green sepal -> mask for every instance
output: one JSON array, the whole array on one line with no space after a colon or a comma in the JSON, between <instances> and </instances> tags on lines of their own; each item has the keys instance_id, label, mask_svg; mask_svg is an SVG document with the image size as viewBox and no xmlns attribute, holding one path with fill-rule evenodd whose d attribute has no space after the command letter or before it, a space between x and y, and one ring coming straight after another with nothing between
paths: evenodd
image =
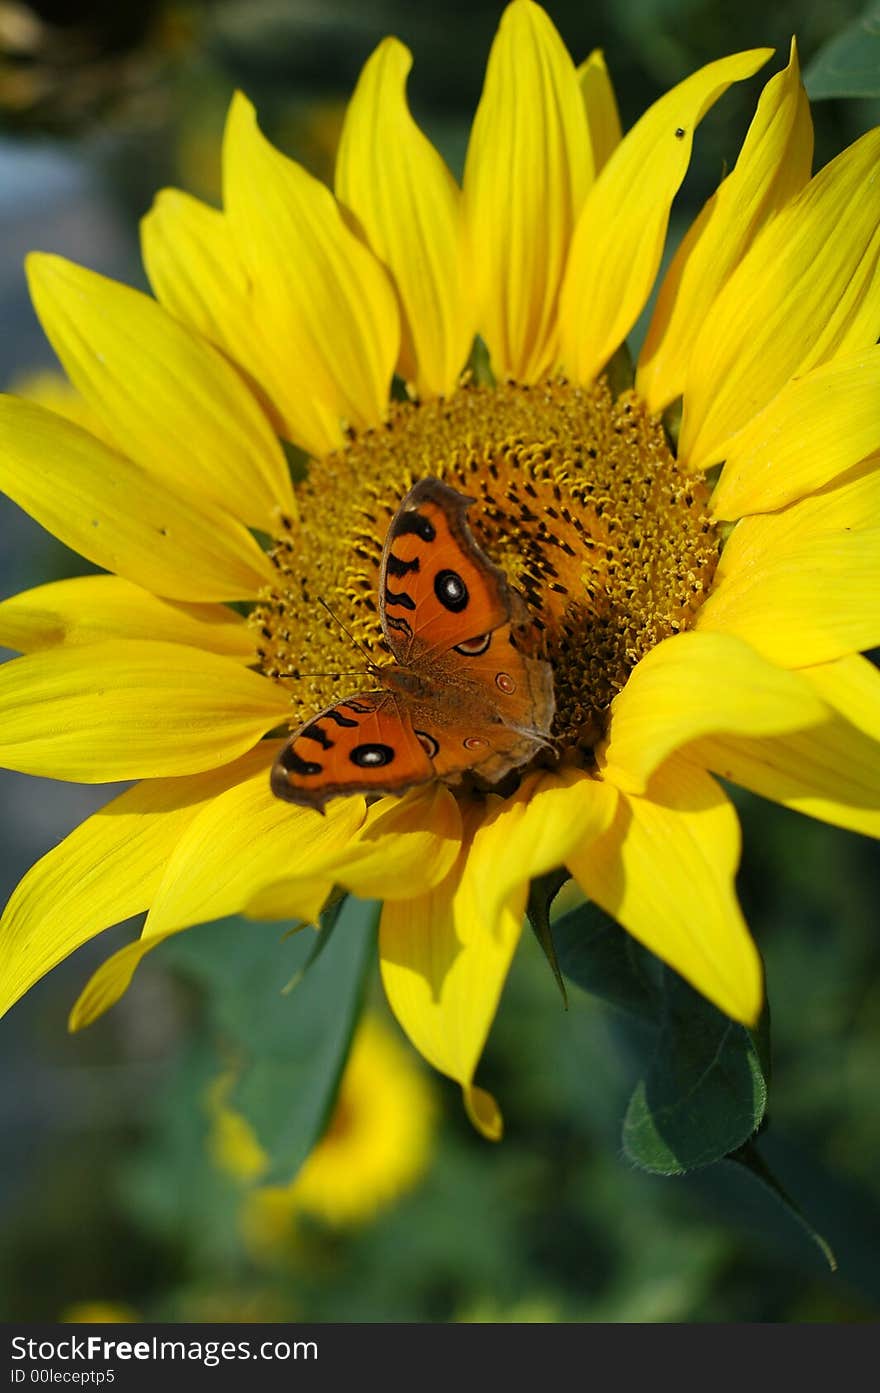
<instances>
[{"instance_id":1,"label":"green sepal","mask_svg":"<svg viewBox=\"0 0 880 1393\"><path fill-rule=\"evenodd\" d=\"M662 423L668 444L673 453L677 453L679 435L683 412L683 398L679 396L665 408L662 414Z\"/></svg>"},{"instance_id":2,"label":"green sepal","mask_svg":"<svg viewBox=\"0 0 880 1393\"><path fill-rule=\"evenodd\" d=\"M282 989L283 995L289 995L305 978L307 974L319 958L328 944L346 901L347 893L342 887L334 887L319 917L319 929L305 962L297 970ZM285 937L292 933L298 932L306 925L300 924L293 927Z\"/></svg>"},{"instance_id":3,"label":"green sepal","mask_svg":"<svg viewBox=\"0 0 880 1393\"><path fill-rule=\"evenodd\" d=\"M750 1032L721 1013L668 968L663 971L663 1013L649 1066L633 1091L624 1119L622 1144L627 1158L646 1172L663 1175L675 1175L709 1165L740 1149L759 1127L766 1111L767 1085L758 1050Z\"/></svg>"},{"instance_id":4,"label":"green sepal","mask_svg":"<svg viewBox=\"0 0 880 1393\"><path fill-rule=\"evenodd\" d=\"M289 441L282 439L281 444L291 476L292 481L296 484L301 484L308 479L310 458L306 451Z\"/></svg>"},{"instance_id":5,"label":"green sepal","mask_svg":"<svg viewBox=\"0 0 880 1393\"><path fill-rule=\"evenodd\" d=\"M493 387L497 384L491 365L489 351L485 341L478 335L474 341L473 347L467 366L475 385Z\"/></svg>"},{"instance_id":6,"label":"green sepal","mask_svg":"<svg viewBox=\"0 0 880 1393\"><path fill-rule=\"evenodd\" d=\"M564 1009L568 1010L568 997L557 954L550 919L550 908L556 895L570 877L565 869L558 869L536 878L530 884L526 913L532 929L544 953L561 993Z\"/></svg>"},{"instance_id":7,"label":"green sepal","mask_svg":"<svg viewBox=\"0 0 880 1393\"><path fill-rule=\"evenodd\" d=\"M625 340L617 349L609 361L605 369L605 374L612 393L615 398L632 389L634 385L635 375L635 369L633 359L628 345Z\"/></svg>"}]
</instances>

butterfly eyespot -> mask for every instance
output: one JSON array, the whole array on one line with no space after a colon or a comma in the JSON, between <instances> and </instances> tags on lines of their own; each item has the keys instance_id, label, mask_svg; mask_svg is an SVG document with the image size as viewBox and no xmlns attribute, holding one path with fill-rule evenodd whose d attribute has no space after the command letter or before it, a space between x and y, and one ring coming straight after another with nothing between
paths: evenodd
<instances>
[{"instance_id":1,"label":"butterfly eyespot","mask_svg":"<svg viewBox=\"0 0 880 1393\"><path fill-rule=\"evenodd\" d=\"M495 678L496 685L505 695L512 695L516 690L516 684L510 675L504 672L499 672Z\"/></svg>"},{"instance_id":2,"label":"butterfly eyespot","mask_svg":"<svg viewBox=\"0 0 880 1393\"><path fill-rule=\"evenodd\" d=\"M484 739L480 737L466 737L463 742L464 749L473 750L482 748L486 746L488 742Z\"/></svg>"},{"instance_id":3,"label":"butterfly eyespot","mask_svg":"<svg viewBox=\"0 0 880 1393\"><path fill-rule=\"evenodd\" d=\"M394 758L394 751L391 746L380 743L370 743L357 745L350 752L349 757L352 763L361 768L379 768L390 764Z\"/></svg>"},{"instance_id":4,"label":"butterfly eyespot","mask_svg":"<svg viewBox=\"0 0 880 1393\"><path fill-rule=\"evenodd\" d=\"M474 638L463 643L456 645L454 650L464 656L469 657L479 656L485 653L488 649L490 645L492 637L491 632Z\"/></svg>"},{"instance_id":5,"label":"butterfly eyespot","mask_svg":"<svg viewBox=\"0 0 880 1393\"><path fill-rule=\"evenodd\" d=\"M429 758L433 759L439 751L439 743L431 736L426 732L415 730L414 732L419 742Z\"/></svg>"},{"instance_id":6,"label":"butterfly eyespot","mask_svg":"<svg viewBox=\"0 0 880 1393\"><path fill-rule=\"evenodd\" d=\"M457 572L449 569L445 569L438 572L434 581L434 589L436 597L445 608L454 613L459 613L465 609L469 601L469 593L465 582Z\"/></svg>"}]
</instances>

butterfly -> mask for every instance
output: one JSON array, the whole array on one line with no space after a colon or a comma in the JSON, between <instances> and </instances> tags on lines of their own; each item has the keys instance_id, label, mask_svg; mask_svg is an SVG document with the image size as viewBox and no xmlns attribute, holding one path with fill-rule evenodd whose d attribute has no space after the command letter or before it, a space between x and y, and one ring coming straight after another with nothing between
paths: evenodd
<instances>
[{"instance_id":1,"label":"butterfly","mask_svg":"<svg viewBox=\"0 0 880 1393\"><path fill-rule=\"evenodd\" d=\"M346 794L397 794L435 779L455 783L468 771L490 786L547 747L554 713L553 671L548 663L525 655L517 645L517 634L529 623L525 603L476 543L466 519L473 500L431 476L418 482L402 501L389 526L381 560L378 596L381 628L394 660L389 665L367 664L377 689L358 693L316 714L290 737L273 764L270 786L277 797L322 811L327 800Z\"/></svg>"}]
</instances>

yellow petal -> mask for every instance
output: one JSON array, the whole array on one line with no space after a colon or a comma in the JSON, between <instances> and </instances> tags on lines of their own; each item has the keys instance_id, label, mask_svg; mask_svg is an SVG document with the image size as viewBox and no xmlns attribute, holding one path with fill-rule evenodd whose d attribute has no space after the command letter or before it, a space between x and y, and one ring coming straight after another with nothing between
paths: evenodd
<instances>
[{"instance_id":1,"label":"yellow petal","mask_svg":"<svg viewBox=\"0 0 880 1393\"><path fill-rule=\"evenodd\" d=\"M445 785L437 783L415 790L404 798L385 798L375 805L362 829L339 859L336 874L336 881L362 898L397 899L420 893L444 880L459 856L462 839L462 821L457 800Z\"/></svg>"},{"instance_id":2,"label":"yellow petal","mask_svg":"<svg viewBox=\"0 0 880 1393\"><path fill-rule=\"evenodd\" d=\"M707 737L687 749L688 758L708 766L720 775L760 795L812 817L874 837L880 837L880 672L865 658L853 654L838 661L802 670L801 675L813 686L828 708L826 722L813 729L770 739L745 739L729 737Z\"/></svg>"},{"instance_id":3,"label":"yellow petal","mask_svg":"<svg viewBox=\"0 0 880 1393\"><path fill-rule=\"evenodd\" d=\"M715 594L698 615L698 627L737 634L777 664L795 667L828 662L844 655L880 646L880 611L876 600L880 589L880 527L845 536L824 536L800 548L787 550L784 556L754 572L734 579Z\"/></svg>"},{"instance_id":4,"label":"yellow petal","mask_svg":"<svg viewBox=\"0 0 880 1393\"><path fill-rule=\"evenodd\" d=\"M654 775L645 798L622 794L614 823L605 835L568 859L569 868L585 894L730 1017L753 1026L760 1013L763 995L761 963L736 899L734 880L741 850L737 814L720 788L706 772L674 756Z\"/></svg>"},{"instance_id":5,"label":"yellow petal","mask_svg":"<svg viewBox=\"0 0 880 1393\"><path fill-rule=\"evenodd\" d=\"M287 696L279 686L224 657L175 644L120 640L38 653L0 665L0 766L32 774L89 783L190 774L227 763L251 748L269 728L279 723L290 708Z\"/></svg>"},{"instance_id":6,"label":"yellow petal","mask_svg":"<svg viewBox=\"0 0 880 1393\"><path fill-rule=\"evenodd\" d=\"M48 971L92 937L112 925L146 910L161 880L171 854L183 831L206 803L259 766L268 767L264 752L255 749L238 761L217 770L181 778L150 780L126 791L80 825L30 869L14 891L0 920L0 1014L5 1011Z\"/></svg>"},{"instance_id":7,"label":"yellow petal","mask_svg":"<svg viewBox=\"0 0 880 1393\"><path fill-rule=\"evenodd\" d=\"M120 577L100 575L67 579L30 589L0 603L0 644L27 653L62 645L72 646L112 639L150 639L180 643L231 657L247 664L255 662L254 634L240 615L226 606L185 604L166 601Z\"/></svg>"},{"instance_id":8,"label":"yellow petal","mask_svg":"<svg viewBox=\"0 0 880 1393\"><path fill-rule=\"evenodd\" d=\"M102 422L59 370L42 370L37 372L14 376L7 389L9 393L26 399L60 415L64 418L112 444L102 432Z\"/></svg>"},{"instance_id":9,"label":"yellow petal","mask_svg":"<svg viewBox=\"0 0 880 1393\"><path fill-rule=\"evenodd\" d=\"M487 923L481 909L479 891L470 861L483 830L473 825L482 817L493 818L501 801L490 794L484 810L477 805L469 808L464 847L458 862L445 881L427 895L385 903L380 926L380 957L383 982L392 1010L415 1046L437 1068L461 1083L471 1120L490 1139L500 1138L501 1116L491 1097L471 1084L521 931L526 895L525 883L512 893L494 924Z\"/></svg>"},{"instance_id":10,"label":"yellow petal","mask_svg":"<svg viewBox=\"0 0 880 1393\"><path fill-rule=\"evenodd\" d=\"M826 662L880 644L880 527L872 526L880 515L880 470L873 459L843 484L816 494L775 513L744 518L734 529L724 549L709 597L698 613L695 628L737 634L777 664L797 667Z\"/></svg>"},{"instance_id":11,"label":"yellow petal","mask_svg":"<svg viewBox=\"0 0 880 1393\"><path fill-rule=\"evenodd\" d=\"M144 931L145 939L243 911L265 885L278 881L280 871L311 886L342 851L364 821L364 802L358 797L332 800L324 817L312 809L295 807L273 796L268 774L264 768L214 800L191 824L177 846L152 905ZM310 889L291 910L291 917L315 919L333 883L332 870L317 900Z\"/></svg>"},{"instance_id":12,"label":"yellow petal","mask_svg":"<svg viewBox=\"0 0 880 1393\"><path fill-rule=\"evenodd\" d=\"M364 67L346 115L336 163L336 196L354 215L371 247L391 272L401 305L400 373L424 397L448 394L455 386L468 356L475 328L472 300L465 284L460 193L443 160L412 119L406 100L406 79L413 62L408 48L390 37L380 44Z\"/></svg>"},{"instance_id":13,"label":"yellow petal","mask_svg":"<svg viewBox=\"0 0 880 1393\"><path fill-rule=\"evenodd\" d=\"M570 852L588 843L607 829L616 809L617 793L613 786L574 769L535 776L502 805L495 817L487 820L471 850L469 864L482 917L490 926L496 923L510 897L533 879L563 865Z\"/></svg>"},{"instance_id":14,"label":"yellow petal","mask_svg":"<svg viewBox=\"0 0 880 1393\"><path fill-rule=\"evenodd\" d=\"M461 818L456 799L444 785L436 783L399 798L385 797L371 808L364 824L342 849L328 842L321 857L313 855L301 875L281 874L261 887L247 904L246 912L253 917L270 919L292 917L295 906L302 904L301 878L339 885L364 899L395 899L414 896L434 887L447 877L461 849Z\"/></svg>"},{"instance_id":15,"label":"yellow petal","mask_svg":"<svg viewBox=\"0 0 880 1393\"><path fill-rule=\"evenodd\" d=\"M794 40L789 66L767 82L732 174L724 180L682 242L661 285L656 306L639 361L636 386L652 411L660 411L685 390L691 353L705 317L719 291L760 230L807 182L811 174L813 135L809 106L801 82Z\"/></svg>"},{"instance_id":16,"label":"yellow petal","mask_svg":"<svg viewBox=\"0 0 880 1393\"><path fill-rule=\"evenodd\" d=\"M725 457L729 439L764 408L789 379L829 360L873 345L880 330L880 181L876 176L880 147L880 130L871 131L827 165L759 234L707 313L692 352L678 450L691 469L702 469Z\"/></svg>"},{"instance_id":17,"label":"yellow petal","mask_svg":"<svg viewBox=\"0 0 880 1393\"><path fill-rule=\"evenodd\" d=\"M558 355L557 332L558 295L572 233L592 172L584 106L574 65L547 14L530 0L515 0L505 9L489 58L483 92L472 129L464 175L464 201L471 272L480 325L496 376L532 383L553 367Z\"/></svg>"},{"instance_id":18,"label":"yellow petal","mask_svg":"<svg viewBox=\"0 0 880 1393\"><path fill-rule=\"evenodd\" d=\"M800 676L775 666L731 634L690 631L671 638L657 645L636 665L624 689L612 702L609 744L605 753L604 776L629 792L642 794L651 775L672 752L706 732L733 732L751 735L770 735L814 725L825 717L824 707Z\"/></svg>"},{"instance_id":19,"label":"yellow petal","mask_svg":"<svg viewBox=\"0 0 880 1393\"><path fill-rule=\"evenodd\" d=\"M704 67L659 99L622 140L587 196L575 230L560 301L561 354L565 370L579 382L595 378L631 329L651 292L663 250L671 204L688 168L695 126L729 85L752 75L770 56L773 50L759 49L725 58Z\"/></svg>"},{"instance_id":20,"label":"yellow petal","mask_svg":"<svg viewBox=\"0 0 880 1393\"><path fill-rule=\"evenodd\" d=\"M71 1012L70 1027L74 1031L94 1021L124 994L141 959L172 935L197 922L206 922L241 911L279 863L307 870L311 857L323 858L329 845L342 849L364 817L363 799L335 799L323 818L312 810L292 807L271 795L267 766L208 803L187 826L166 866L141 938L113 955L93 975ZM331 887L302 879L303 895L294 915L306 921L316 919Z\"/></svg>"},{"instance_id":21,"label":"yellow petal","mask_svg":"<svg viewBox=\"0 0 880 1393\"><path fill-rule=\"evenodd\" d=\"M134 583L174 599L198 601L254 598L273 575L271 565L246 528L217 506L169 489L166 485L83 430L40 407L14 397L0 396L0 487L43 526L95 564L120 573Z\"/></svg>"},{"instance_id":22,"label":"yellow petal","mask_svg":"<svg viewBox=\"0 0 880 1393\"><path fill-rule=\"evenodd\" d=\"M384 417L399 346L399 317L395 295L382 266L345 223L335 199L325 186L275 149L259 131L253 105L237 93L230 108L223 150L225 207L238 249L251 278L254 310L279 361L287 362L303 393L314 393L324 405L355 427L372 426Z\"/></svg>"},{"instance_id":23,"label":"yellow petal","mask_svg":"<svg viewBox=\"0 0 880 1393\"><path fill-rule=\"evenodd\" d=\"M602 50L596 48L576 70L585 109L589 142L591 147L593 176L598 175L620 142L622 135L619 113L613 87Z\"/></svg>"},{"instance_id":24,"label":"yellow petal","mask_svg":"<svg viewBox=\"0 0 880 1393\"><path fill-rule=\"evenodd\" d=\"M306 390L284 356L275 353L255 313L249 279L224 214L177 189L163 189L140 225L144 264L155 296L170 312L214 344L245 371L254 394L263 401L278 433L318 458L341 445L344 438L337 416Z\"/></svg>"},{"instance_id":25,"label":"yellow petal","mask_svg":"<svg viewBox=\"0 0 880 1393\"><path fill-rule=\"evenodd\" d=\"M276 510L292 508L292 491L285 457L264 413L235 370L210 344L191 333L150 297L56 256L34 253L27 258L28 278L34 305L46 333L75 387L102 421L120 450L161 480L217 502L249 524L272 531Z\"/></svg>"},{"instance_id":26,"label":"yellow petal","mask_svg":"<svg viewBox=\"0 0 880 1393\"><path fill-rule=\"evenodd\" d=\"M880 348L874 347L855 355L839 358L787 383L769 405L732 439L711 506L718 518L735 519L745 514L775 510L831 483L839 475L880 448Z\"/></svg>"}]
</instances>

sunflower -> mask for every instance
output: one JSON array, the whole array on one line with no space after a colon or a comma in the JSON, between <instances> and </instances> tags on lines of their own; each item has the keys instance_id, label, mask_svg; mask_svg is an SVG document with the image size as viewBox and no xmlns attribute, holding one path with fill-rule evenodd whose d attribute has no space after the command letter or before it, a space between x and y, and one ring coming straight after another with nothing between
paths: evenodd
<instances>
[{"instance_id":1,"label":"sunflower","mask_svg":"<svg viewBox=\"0 0 880 1393\"><path fill-rule=\"evenodd\" d=\"M730 84L752 77L772 56L765 48L710 62L658 100L624 137L601 53L576 68L545 12L530 0L512 0L491 51L460 188L407 109L408 50L387 38L367 61L346 114L332 192L268 144L244 95L233 99L224 138L224 211L166 190L143 222L144 257L155 300L53 256L32 255L27 266L35 307L72 383L101 423L102 439L36 404L6 397L0 413L0 484L41 523L106 572L31 590L0 605L0 640L25 653L0 669L0 760L11 769L76 781L140 780L41 859L15 890L2 921L4 1007L71 950L109 925L148 909L142 935L99 968L71 1014L76 1028L119 999L143 955L189 925L231 914L316 921L334 886L383 902L379 949L385 994L422 1055L461 1084L470 1116L487 1137L501 1134L500 1110L473 1078L519 936L531 879L563 866L585 894L734 1020L754 1024L763 1006L762 964L735 896L740 825L717 775L817 818L877 835L879 676L861 652L880 641L877 513L880 500L880 129L869 132L812 177L812 128L795 55L764 87L738 159L684 238L662 281L634 377L627 380L622 345L650 297L698 122ZM384 535L401 498L422 477L437 477L474 499L468 517L477 542L524 598L555 689L557 766L520 769L518 787L466 792L436 782L396 798L338 797L319 813L273 798L268 773L287 732L346 693L332 676L352 667L350 642L318 602L322 599L375 661L384 661L375 587Z\"/></svg>"},{"instance_id":2,"label":"sunflower","mask_svg":"<svg viewBox=\"0 0 880 1393\"><path fill-rule=\"evenodd\" d=\"M247 1188L242 1207L242 1227L253 1255L267 1257L283 1252L298 1218L304 1215L341 1229L371 1220L419 1182L431 1159L436 1114L432 1092L413 1059L377 1015L369 1012L359 1025L327 1128L295 1178L287 1185L259 1185L270 1162L246 1119L227 1104L235 1074L222 1075L214 1085L209 1103L212 1120L210 1147L216 1166Z\"/></svg>"}]
</instances>

